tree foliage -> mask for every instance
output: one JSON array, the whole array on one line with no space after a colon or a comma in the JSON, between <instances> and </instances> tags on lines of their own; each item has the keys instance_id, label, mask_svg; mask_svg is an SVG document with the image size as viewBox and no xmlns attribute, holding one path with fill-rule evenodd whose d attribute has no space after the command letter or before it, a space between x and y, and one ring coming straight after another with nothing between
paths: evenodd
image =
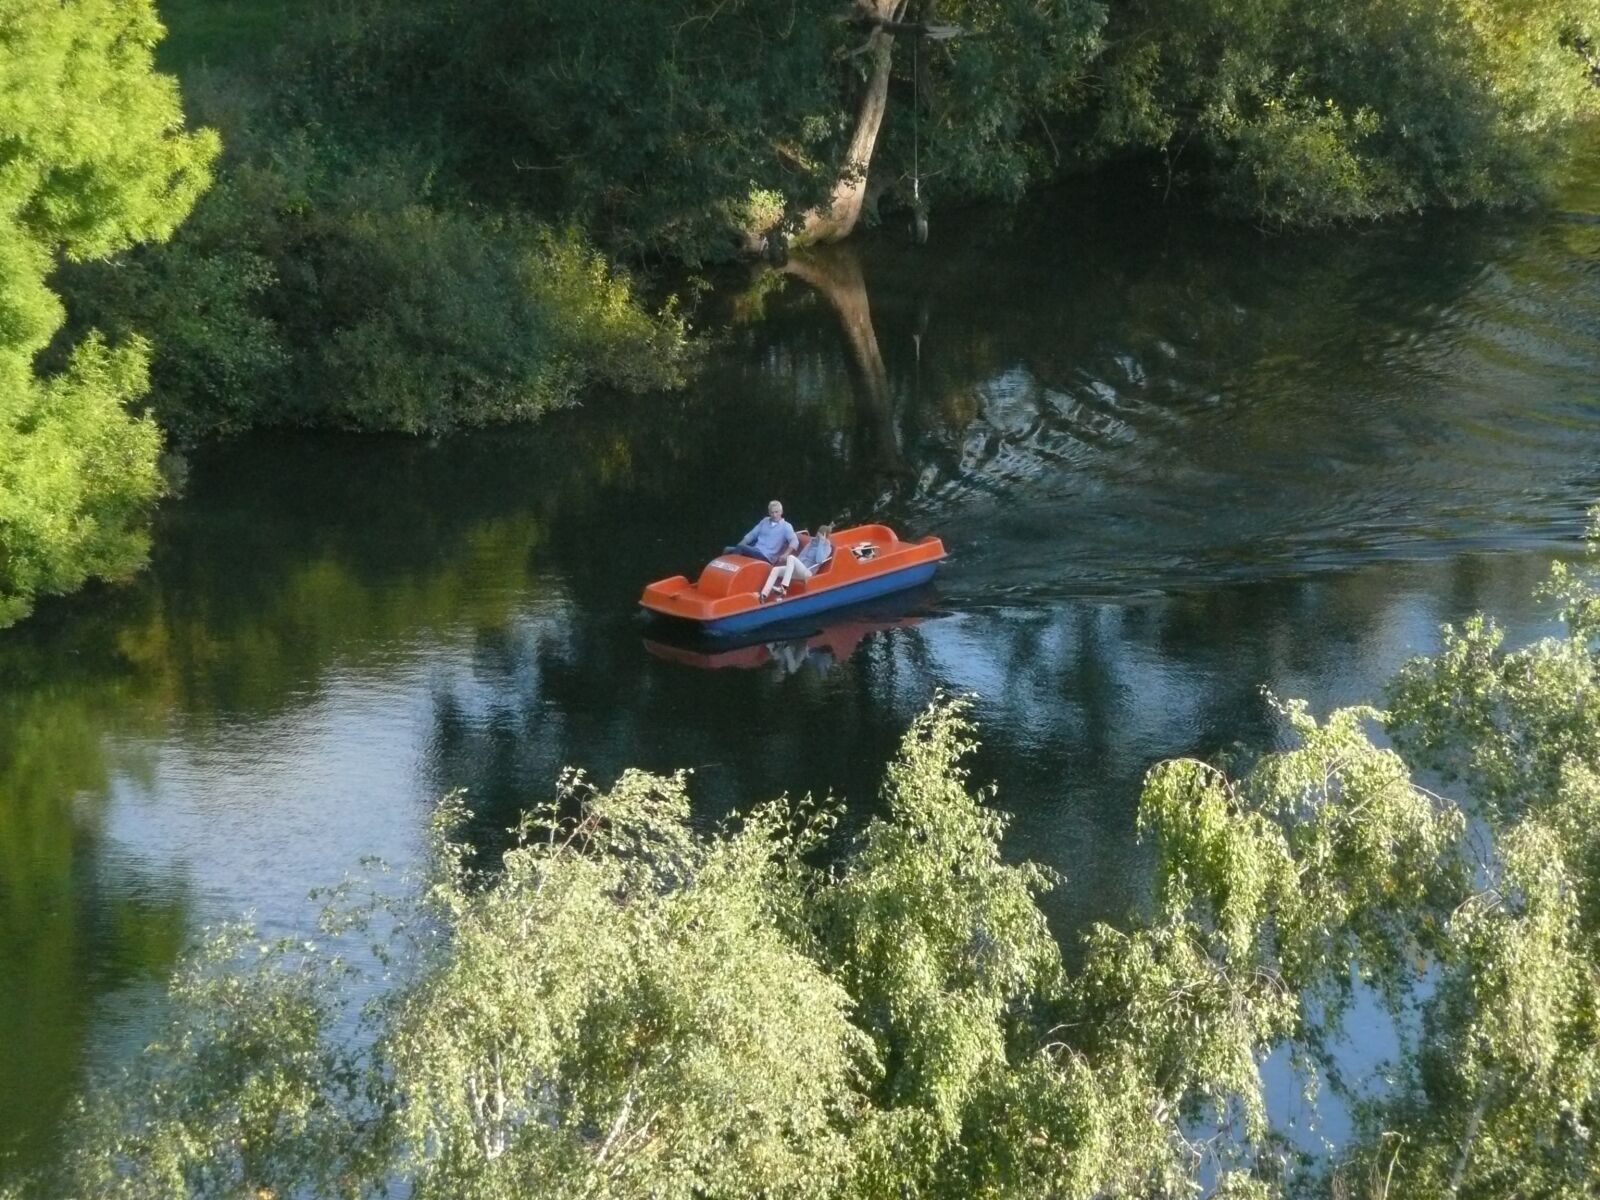
<instances>
[{"instance_id":1,"label":"tree foliage","mask_svg":"<svg viewBox=\"0 0 1600 1200\"><path fill-rule=\"evenodd\" d=\"M358 83L344 115L438 132L448 161L478 194L580 223L626 255L664 251L691 260L726 255L746 232L799 227L853 174L869 173L869 195L913 204L912 170L931 194L960 200L1015 198L1026 185L1109 155L1150 154L1165 162L1164 183L1202 182L1226 209L1278 225L1361 219L1430 206L1507 205L1540 194L1564 159L1570 127L1596 110L1594 49L1600 21L1596 0L1478 2L1222 0L866 0L853 6L818 0L786 7L698 0L596 7L577 3L495 5L473 0L431 6L394 0L366 5L319 59L324 78Z\"/></svg>"},{"instance_id":2,"label":"tree foliage","mask_svg":"<svg viewBox=\"0 0 1600 1200\"><path fill-rule=\"evenodd\" d=\"M748 0L631 0L601 8L578 1L503 4L466 0L438 4L393 0L364 7L360 20L324 27L326 44L304 62L304 101L334 121L358 124L370 133L425 130L439 139L441 162L479 198L584 226L612 251L628 257L666 253L691 262L726 258L751 236L775 227L794 234L806 212L826 207L837 185L862 169L851 159L858 128L870 123L864 158L879 192L892 188L908 200L913 108L923 109L924 168L953 196L1016 195L1022 184L1047 174L1050 165L1034 148L1041 113L1064 106L1082 80L1104 12L1093 0L949 0L937 6L890 0L856 6L817 0L777 7ZM872 40L873 20L927 21L962 30L964 36L923 46L920 73L914 73L909 32ZM865 98L874 91L878 48L887 52L892 84L882 127L863 117Z\"/></svg>"},{"instance_id":3,"label":"tree foliage","mask_svg":"<svg viewBox=\"0 0 1600 1200\"><path fill-rule=\"evenodd\" d=\"M1359 219L1434 206L1504 205L1539 195L1565 157L1567 131L1596 107L1591 48L1600 25L1600 8L1590 0L1538 3L1450 0L1420 6L1396 0L1226 3L1219 0L1128 0L1111 6L1107 54L1098 68L1095 140L1105 149L1149 148L1165 159L1168 180L1192 175L1210 183L1226 206L1281 225Z\"/></svg>"},{"instance_id":4,"label":"tree foliage","mask_svg":"<svg viewBox=\"0 0 1600 1200\"><path fill-rule=\"evenodd\" d=\"M1470 791L1498 849L1480 868L1481 881L1450 915L1438 988L1424 1009L1426 1039L1408 1063L1391 1104L1367 1118L1373 1131L1385 1122L1405 1139L1411 1175L1420 1186L1466 1197L1500 1196L1519 1189L1533 1195L1573 1196L1591 1193L1600 1177L1600 1150L1594 1133L1600 1114L1600 727L1594 698L1600 683L1600 590L1594 570L1558 565L1545 592L1559 603L1566 631L1517 650L1506 650L1500 629L1482 616L1447 634L1440 655L1410 664L1394 684L1392 725L1398 741L1412 756ZM1589 536L1591 560L1600 549L1599 522Z\"/></svg>"},{"instance_id":5,"label":"tree foliage","mask_svg":"<svg viewBox=\"0 0 1600 1200\"><path fill-rule=\"evenodd\" d=\"M112 265L77 270L68 281L79 321L118 331L138 328L154 339L152 407L162 426L185 439L265 425L321 425L355 429L428 432L532 418L578 399L587 389L662 390L681 384L689 359L688 327L672 303L648 307L632 277L606 260L576 228L557 229L518 215L476 211L431 181L428 161L412 151L360 153L338 139L278 129L258 98L256 139L237 151L218 184L168 245L141 250Z\"/></svg>"},{"instance_id":6,"label":"tree foliage","mask_svg":"<svg viewBox=\"0 0 1600 1200\"><path fill-rule=\"evenodd\" d=\"M959 31L951 38L922 42L914 55L909 36L897 50L897 82L900 105L886 142L880 175L897 203L910 204L910 175L915 169L925 176L920 187L928 201L1019 200L1027 186L1056 178L1074 156L1066 119L1088 103L1093 63L1104 50L1105 4L1083 2L1018 3L1013 0L964 0L908 6L907 16Z\"/></svg>"},{"instance_id":7,"label":"tree foliage","mask_svg":"<svg viewBox=\"0 0 1600 1200\"><path fill-rule=\"evenodd\" d=\"M688 258L723 257L732 247L754 188L772 189L803 205L821 198L828 166L846 133L849 112L838 103L839 72L831 57L846 35L829 0L774 6L757 0L634 2L600 8L577 0L509 5L457 0L446 17L458 36L442 69L461 105L453 118L474 149L469 170L499 189L522 191L547 210L566 213L601 231L622 251L668 248Z\"/></svg>"},{"instance_id":8,"label":"tree foliage","mask_svg":"<svg viewBox=\"0 0 1600 1200\"><path fill-rule=\"evenodd\" d=\"M123 575L144 557L141 515L161 489L156 460L161 440L153 424L130 409L145 391L147 346L132 337L115 349L93 336L84 338L56 372L40 377L34 363L63 322L63 307L44 283L61 256L79 260L104 257L139 242L166 239L208 183L218 141L212 132L185 133L175 80L153 71L152 49L162 32L148 0L6 0L0 7L0 285L0 626L26 613L36 595L71 591L90 577Z\"/></svg>"}]
</instances>

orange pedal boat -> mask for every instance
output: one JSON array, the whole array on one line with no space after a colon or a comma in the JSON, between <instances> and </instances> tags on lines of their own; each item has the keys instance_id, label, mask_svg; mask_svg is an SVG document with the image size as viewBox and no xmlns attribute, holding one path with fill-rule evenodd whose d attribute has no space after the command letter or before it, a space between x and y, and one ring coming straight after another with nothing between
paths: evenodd
<instances>
[{"instance_id":1,"label":"orange pedal boat","mask_svg":"<svg viewBox=\"0 0 1600 1200\"><path fill-rule=\"evenodd\" d=\"M681 574L647 585L640 601L642 607L653 613L691 623L705 633L717 636L740 633L769 624L809 615L916 586L929 580L946 554L940 538L930 536L914 542L902 541L887 525L869 524L838 530L832 536L834 555L806 581L792 582L786 596L761 603L757 596L772 566L762 560L736 555L721 555L709 562L694 584ZM802 546L810 536L801 534Z\"/></svg>"}]
</instances>

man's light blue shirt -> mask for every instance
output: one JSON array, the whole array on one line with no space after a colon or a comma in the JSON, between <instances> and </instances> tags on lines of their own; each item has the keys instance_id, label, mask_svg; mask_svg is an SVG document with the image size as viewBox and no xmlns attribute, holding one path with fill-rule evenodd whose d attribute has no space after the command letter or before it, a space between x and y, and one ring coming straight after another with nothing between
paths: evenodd
<instances>
[{"instance_id":1,"label":"man's light blue shirt","mask_svg":"<svg viewBox=\"0 0 1600 1200\"><path fill-rule=\"evenodd\" d=\"M751 545L770 561L775 560L784 549L793 550L798 546L798 538L791 524L783 519L773 520L770 516L759 521L741 541L740 545Z\"/></svg>"}]
</instances>

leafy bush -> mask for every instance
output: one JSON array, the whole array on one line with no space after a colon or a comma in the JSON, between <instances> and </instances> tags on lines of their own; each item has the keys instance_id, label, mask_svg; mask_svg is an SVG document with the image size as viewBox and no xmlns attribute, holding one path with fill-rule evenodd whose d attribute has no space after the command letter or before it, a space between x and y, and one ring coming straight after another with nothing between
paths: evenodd
<instances>
[{"instance_id":1,"label":"leafy bush","mask_svg":"<svg viewBox=\"0 0 1600 1200\"><path fill-rule=\"evenodd\" d=\"M267 424L300 424L417 432L532 418L597 386L636 391L676 386L686 365L687 328L670 307L654 315L644 308L627 276L612 268L574 232L557 233L518 218L489 216L460 204L431 202L425 168L407 159L356 159L336 145L293 135L272 141L260 160L234 164L174 242L106 268L80 270L68 281L82 319L115 328L136 323L155 340L153 399L161 422L184 437Z\"/></svg>"}]
</instances>

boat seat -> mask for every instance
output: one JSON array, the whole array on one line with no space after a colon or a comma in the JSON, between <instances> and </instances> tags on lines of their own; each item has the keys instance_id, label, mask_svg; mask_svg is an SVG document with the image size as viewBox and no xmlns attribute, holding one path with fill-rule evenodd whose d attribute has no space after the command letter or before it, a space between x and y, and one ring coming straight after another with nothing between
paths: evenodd
<instances>
[{"instance_id":1,"label":"boat seat","mask_svg":"<svg viewBox=\"0 0 1600 1200\"><path fill-rule=\"evenodd\" d=\"M821 575L828 573L834 562L838 559L840 552L837 542L834 542L833 553L827 561L813 570L813 576ZM812 541L812 536L808 530L802 530L798 532L799 546L797 550L802 550ZM795 584L790 586L792 590L803 582L797 580Z\"/></svg>"},{"instance_id":2,"label":"boat seat","mask_svg":"<svg viewBox=\"0 0 1600 1200\"><path fill-rule=\"evenodd\" d=\"M839 555L836 543L834 553L827 561L820 566L811 570L813 579L827 574ZM807 589L808 580L801 580L797 575L788 587L788 594L792 596L804 594ZM799 534L800 545L797 550L803 550L812 539L809 531L801 530Z\"/></svg>"},{"instance_id":3,"label":"boat seat","mask_svg":"<svg viewBox=\"0 0 1600 1200\"><path fill-rule=\"evenodd\" d=\"M814 573L825 577L810 581L815 593L805 604L806 611L845 605L866 597L914 587L931 577L946 551L935 536L909 543L900 541L889 527L873 524L842 529L833 536L835 555ZM732 634L782 620L794 612L781 605L759 605L756 594L770 572L770 565L741 555L724 553L709 561L694 584L680 574L647 585L640 600L642 607L667 619L691 623L709 635ZM803 596L810 590L802 580L793 585Z\"/></svg>"}]
</instances>

